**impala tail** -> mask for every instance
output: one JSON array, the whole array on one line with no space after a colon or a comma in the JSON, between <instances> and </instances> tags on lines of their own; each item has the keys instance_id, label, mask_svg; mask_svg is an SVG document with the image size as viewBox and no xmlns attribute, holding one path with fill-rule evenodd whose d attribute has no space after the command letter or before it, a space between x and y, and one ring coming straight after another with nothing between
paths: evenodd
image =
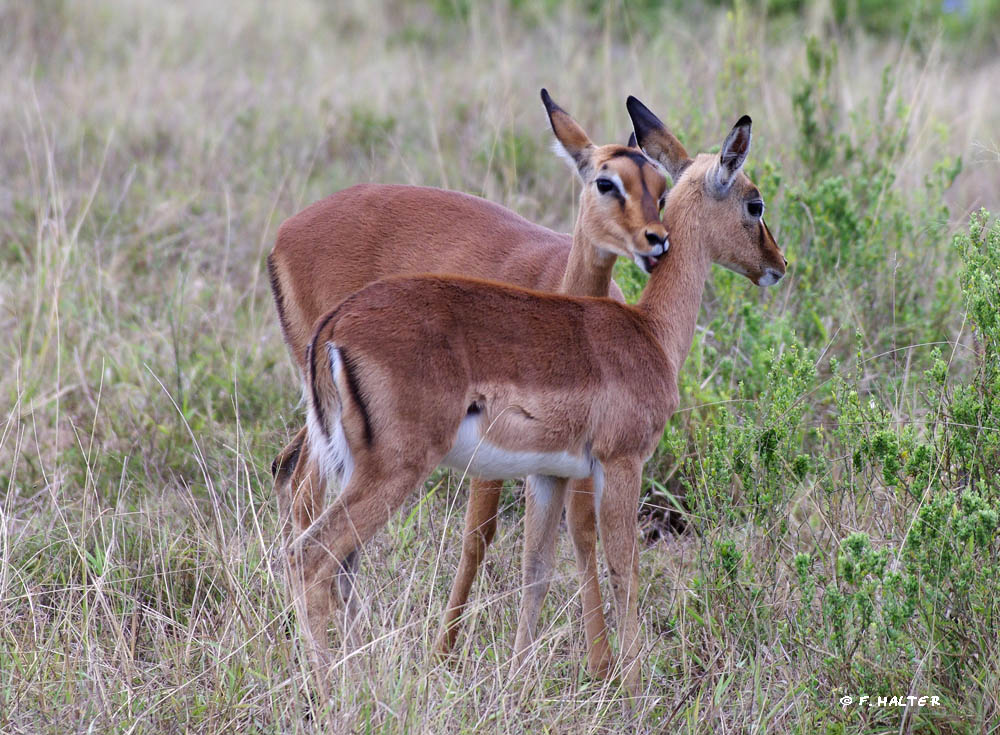
<instances>
[{"instance_id":1,"label":"impala tail","mask_svg":"<svg viewBox=\"0 0 1000 735\"><path fill-rule=\"evenodd\" d=\"M309 368L307 425L310 449L315 452L323 476L336 479L342 488L350 478L354 463L343 425L344 401L351 380L348 367L343 353L334 343L322 340L319 331L307 347L307 364Z\"/></svg>"}]
</instances>

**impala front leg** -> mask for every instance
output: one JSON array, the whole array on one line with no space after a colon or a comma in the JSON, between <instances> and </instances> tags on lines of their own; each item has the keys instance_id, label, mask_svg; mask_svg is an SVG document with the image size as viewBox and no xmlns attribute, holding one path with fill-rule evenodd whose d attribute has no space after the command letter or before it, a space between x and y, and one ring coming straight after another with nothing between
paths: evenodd
<instances>
[{"instance_id":1,"label":"impala front leg","mask_svg":"<svg viewBox=\"0 0 1000 735\"><path fill-rule=\"evenodd\" d=\"M520 671L533 645L541 606L550 583L556 543L567 484L567 479L544 476L530 476L526 482L525 537L523 559L523 591L514 650L514 672Z\"/></svg>"},{"instance_id":2,"label":"impala front leg","mask_svg":"<svg viewBox=\"0 0 1000 735\"><path fill-rule=\"evenodd\" d=\"M581 587L583 619L588 652L587 669L593 676L606 677L611 671L611 650L609 645L599 582L596 550L597 540L596 502L594 484L591 479L570 481L566 501L567 524L574 547Z\"/></svg>"},{"instance_id":3,"label":"impala front leg","mask_svg":"<svg viewBox=\"0 0 1000 735\"><path fill-rule=\"evenodd\" d=\"M638 561L637 526L636 521L640 490L642 462L638 459L620 458L609 462L604 466L605 482L599 509L600 529L616 606L618 628L621 651L621 666L624 685L631 696L637 696L640 687L639 639L637 607L638 587Z\"/></svg>"}]
</instances>

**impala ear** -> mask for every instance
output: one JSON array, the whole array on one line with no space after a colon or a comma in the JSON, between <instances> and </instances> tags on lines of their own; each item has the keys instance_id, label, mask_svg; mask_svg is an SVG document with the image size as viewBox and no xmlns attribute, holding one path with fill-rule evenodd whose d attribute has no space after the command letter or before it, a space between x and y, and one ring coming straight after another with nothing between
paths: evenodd
<instances>
[{"instance_id":1,"label":"impala ear","mask_svg":"<svg viewBox=\"0 0 1000 735\"><path fill-rule=\"evenodd\" d=\"M633 124L635 136L639 146L651 159L660 163L675 182L691 162L691 158L679 140L669 131L661 120L640 101L633 96L629 96L626 105Z\"/></svg>"},{"instance_id":2,"label":"impala ear","mask_svg":"<svg viewBox=\"0 0 1000 735\"><path fill-rule=\"evenodd\" d=\"M715 196L721 197L727 194L736 176L742 168L749 152L752 137L751 132L752 121L749 116L743 115L734 126L723 143L718 162L709 171L707 175L707 181L709 188Z\"/></svg>"},{"instance_id":3,"label":"impala ear","mask_svg":"<svg viewBox=\"0 0 1000 735\"><path fill-rule=\"evenodd\" d=\"M547 90L543 88L541 92L541 98L548 114L551 125L556 138L553 147L554 151L561 157L585 180L589 177L592 164L592 157L595 147L585 132L573 118L553 101Z\"/></svg>"}]
</instances>

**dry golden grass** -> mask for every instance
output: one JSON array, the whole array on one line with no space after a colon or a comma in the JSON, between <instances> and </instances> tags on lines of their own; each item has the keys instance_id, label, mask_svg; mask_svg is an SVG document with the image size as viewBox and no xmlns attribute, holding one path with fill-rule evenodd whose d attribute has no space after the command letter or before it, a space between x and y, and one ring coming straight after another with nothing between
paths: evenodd
<instances>
[{"instance_id":1,"label":"dry golden grass","mask_svg":"<svg viewBox=\"0 0 1000 735\"><path fill-rule=\"evenodd\" d=\"M538 666L522 683L507 679L519 584L519 505L512 495L480 580L458 654L444 665L431 659L430 644L457 559L464 497L454 477L442 476L367 548L361 576L370 645L341 667L337 696L329 703L311 702L294 622L283 595L268 465L302 419L295 376L273 312L262 261L282 220L323 195L361 180L436 185L482 194L548 226L567 230L574 218L575 184L548 150L549 135L537 89L544 86L602 142L627 138L626 94L636 94L667 120L693 149L710 147L743 111L755 117L754 157L789 162L794 119L788 91L803 71L803 33L825 29L829 13L821 6L800 20L769 23L745 8L736 19L714 10L660 15L658 28L626 2L592 13L583 2L474 5L465 19L406 2L283 3L0 2L0 352L4 423L0 435L0 732L17 733L116 732L655 732L809 732L821 726L814 713L835 706L835 695L818 689L806 659L792 655L778 637L756 637L756 656L744 656L747 631L690 618L691 581L707 563L690 535L662 541L643 551L641 608L646 648L645 693L629 714L615 684L586 677L571 551L561 544L559 576L547 601ZM897 188L918 187L942 153L965 154L966 168L947 196L955 224L981 205L1000 211L1000 109L995 100L1000 61L965 62L942 41L920 55L899 42L862 37L842 43L836 69L843 111L858 110L877 94L883 66L891 68L892 101L906 105L912 142L900 163Z\"/></svg>"}]
</instances>

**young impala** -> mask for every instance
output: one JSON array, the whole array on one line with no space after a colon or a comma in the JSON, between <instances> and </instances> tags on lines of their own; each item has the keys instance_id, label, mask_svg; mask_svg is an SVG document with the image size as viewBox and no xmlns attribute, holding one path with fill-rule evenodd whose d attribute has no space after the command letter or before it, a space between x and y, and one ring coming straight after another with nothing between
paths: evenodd
<instances>
[{"instance_id":1,"label":"young impala","mask_svg":"<svg viewBox=\"0 0 1000 735\"><path fill-rule=\"evenodd\" d=\"M489 479L536 475L528 487L523 571L524 589L513 658L518 667L529 651L552 564L557 529L568 478L590 478L619 621L623 678L629 693L638 693L639 678L637 510L643 462L650 456L678 402L677 374L691 346L702 294L712 261L727 266L763 286L775 284L785 273L785 261L763 220L762 195L741 170L751 143L751 121L745 115L734 125L717 156L702 154L692 160L663 124L637 100L629 97L628 106L639 144L670 171L676 182L668 197L666 221L671 237L671 252L655 268L635 308L606 299L546 294L485 281L435 276L387 278L351 295L319 322L306 355L309 372L308 441L324 472L337 477L345 489L289 548L290 577L310 647L325 660L333 587L340 593L351 629L352 578L344 565L439 464L469 470Z\"/></svg>"},{"instance_id":2,"label":"young impala","mask_svg":"<svg viewBox=\"0 0 1000 735\"><path fill-rule=\"evenodd\" d=\"M284 223L268 261L274 294L286 340L305 373L306 329L344 297L379 278L396 273L454 273L491 278L542 290L589 296L621 296L611 277L617 254L633 258L648 272L668 246L660 216L666 184L660 168L635 148L617 145L595 147L583 129L542 90L542 98L560 151L583 181L579 213L572 239L530 223L510 211L475 197L430 188L379 186L354 187L310 207ZM458 623L481 560L494 534L502 481L473 479L462 554L436 647L441 654L452 650L458 631ZM584 615L591 671L604 674L611 663L597 573L595 521L589 478L574 481L567 508L574 527L589 530L574 537L583 588ZM302 532L322 509L325 485L309 456L303 430L275 461L273 468L286 541Z\"/></svg>"}]
</instances>

